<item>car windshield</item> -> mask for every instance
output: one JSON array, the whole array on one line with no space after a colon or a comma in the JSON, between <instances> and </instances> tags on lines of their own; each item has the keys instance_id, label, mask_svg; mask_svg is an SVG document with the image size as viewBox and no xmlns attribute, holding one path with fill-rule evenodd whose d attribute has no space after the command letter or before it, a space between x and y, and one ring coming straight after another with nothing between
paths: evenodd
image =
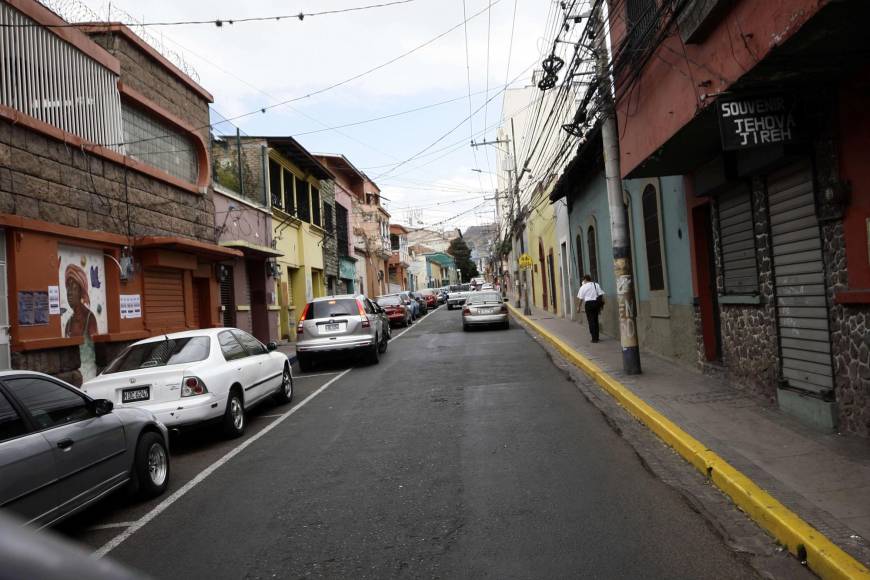
<instances>
[{"instance_id":1,"label":"car windshield","mask_svg":"<svg viewBox=\"0 0 870 580\"><path fill-rule=\"evenodd\" d=\"M307 318L312 319L328 318L340 316L351 316L359 314L359 310L356 300L351 298L344 298L342 299L337 299L321 300L309 303Z\"/></svg>"},{"instance_id":2,"label":"car windshield","mask_svg":"<svg viewBox=\"0 0 870 580\"><path fill-rule=\"evenodd\" d=\"M210 339L206 336L197 336L195 337L173 338L132 345L124 351L104 370L102 374L109 374L134 370L158 367L202 361L209 357Z\"/></svg>"},{"instance_id":3,"label":"car windshield","mask_svg":"<svg viewBox=\"0 0 870 580\"><path fill-rule=\"evenodd\" d=\"M397 296L381 296L376 299L378 305L383 307L390 306L394 306L401 305L401 299Z\"/></svg>"},{"instance_id":4,"label":"car windshield","mask_svg":"<svg viewBox=\"0 0 870 580\"><path fill-rule=\"evenodd\" d=\"M469 284L463 284L461 285L460 286L459 291L465 292L470 291L471 288Z\"/></svg>"},{"instance_id":5,"label":"car windshield","mask_svg":"<svg viewBox=\"0 0 870 580\"><path fill-rule=\"evenodd\" d=\"M495 292L482 292L472 296L468 299L466 303L469 304L489 303L494 302L501 303L502 299L501 295Z\"/></svg>"}]
</instances>

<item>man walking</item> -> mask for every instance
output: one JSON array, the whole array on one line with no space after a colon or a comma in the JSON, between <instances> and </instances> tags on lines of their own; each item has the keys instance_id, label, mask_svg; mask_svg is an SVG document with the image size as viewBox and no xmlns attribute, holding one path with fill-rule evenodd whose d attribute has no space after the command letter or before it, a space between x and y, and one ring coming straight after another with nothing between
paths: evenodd
<instances>
[{"instance_id":1,"label":"man walking","mask_svg":"<svg viewBox=\"0 0 870 580\"><path fill-rule=\"evenodd\" d=\"M591 343L599 343L599 323L598 318L600 310L604 303L604 297L605 293L597 282L593 282L589 275L584 275L582 284L578 292L577 296L585 311L591 337Z\"/></svg>"}]
</instances>

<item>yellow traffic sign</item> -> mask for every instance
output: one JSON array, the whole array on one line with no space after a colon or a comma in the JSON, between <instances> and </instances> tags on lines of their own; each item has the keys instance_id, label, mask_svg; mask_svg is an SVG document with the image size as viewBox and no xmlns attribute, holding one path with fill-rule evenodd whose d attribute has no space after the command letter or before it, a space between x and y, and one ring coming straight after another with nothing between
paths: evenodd
<instances>
[{"instance_id":1,"label":"yellow traffic sign","mask_svg":"<svg viewBox=\"0 0 870 580\"><path fill-rule=\"evenodd\" d=\"M531 256L525 253L519 257L519 266L523 268L530 268L533 262Z\"/></svg>"}]
</instances>

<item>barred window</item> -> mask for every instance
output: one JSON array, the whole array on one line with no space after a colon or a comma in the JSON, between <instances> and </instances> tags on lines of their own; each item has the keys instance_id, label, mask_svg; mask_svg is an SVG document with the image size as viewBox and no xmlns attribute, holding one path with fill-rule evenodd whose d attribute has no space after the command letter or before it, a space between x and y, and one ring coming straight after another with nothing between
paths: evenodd
<instances>
[{"instance_id":1,"label":"barred window","mask_svg":"<svg viewBox=\"0 0 870 580\"><path fill-rule=\"evenodd\" d=\"M270 159L268 163L269 173L269 178L271 198L271 202L273 207L283 208L283 196L281 180L281 176L282 168L278 163Z\"/></svg>"},{"instance_id":2,"label":"barred window","mask_svg":"<svg viewBox=\"0 0 870 580\"><path fill-rule=\"evenodd\" d=\"M737 190L724 195L718 201L720 241L725 294L758 294L759 288L751 194L748 186L743 186Z\"/></svg>"},{"instance_id":3,"label":"barred window","mask_svg":"<svg viewBox=\"0 0 870 580\"><path fill-rule=\"evenodd\" d=\"M349 255L349 248L348 211L345 207L337 203L335 207L336 221L336 234L338 249L339 256L345 256Z\"/></svg>"},{"instance_id":4,"label":"barred window","mask_svg":"<svg viewBox=\"0 0 870 580\"><path fill-rule=\"evenodd\" d=\"M650 45L657 27L658 15L658 8L655 0L626 0L626 39L630 50L643 51Z\"/></svg>"},{"instance_id":5,"label":"barred window","mask_svg":"<svg viewBox=\"0 0 870 580\"><path fill-rule=\"evenodd\" d=\"M127 155L141 162L162 170L175 177L191 183L198 182L199 166L194 141L187 135L163 122L153 118L137 108L127 103L122 103L122 110L124 138Z\"/></svg>"},{"instance_id":6,"label":"barred window","mask_svg":"<svg viewBox=\"0 0 870 580\"><path fill-rule=\"evenodd\" d=\"M307 222L311 221L309 190L309 186L308 182L299 178L294 176L296 194L297 212L297 217L301 220Z\"/></svg>"},{"instance_id":7,"label":"barred window","mask_svg":"<svg viewBox=\"0 0 870 580\"><path fill-rule=\"evenodd\" d=\"M294 181L295 177L291 172L284 168L283 171L284 208L284 210L291 215L295 215L296 207L294 191Z\"/></svg>"},{"instance_id":8,"label":"barred window","mask_svg":"<svg viewBox=\"0 0 870 580\"><path fill-rule=\"evenodd\" d=\"M642 204L647 264L650 291L664 290L664 275L659 214L658 195L654 185L648 185L644 190L642 196Z\"/></svg>"}]
</instances>

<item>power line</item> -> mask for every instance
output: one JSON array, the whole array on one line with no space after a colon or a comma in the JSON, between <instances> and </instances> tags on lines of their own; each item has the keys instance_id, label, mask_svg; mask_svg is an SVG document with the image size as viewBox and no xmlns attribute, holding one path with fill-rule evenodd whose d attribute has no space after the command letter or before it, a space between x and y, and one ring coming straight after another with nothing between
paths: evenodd
<instances>
[{"instance_id":1,"label":"power line","mask_svg":"<svg viewBox=\"0 0 870 580\"><path fill-rule=\"evenodd\" d=\"M268 16L217 19L201 20L169 21L141 22L119 23L126 26L147 27L145 26L162 27L188 25L213 25L219 28L229 25L254 22L275 22L295 19L302 21L307 17L313 17L340 14L387 7L415 2L417 0L395 0L389 2L315 12L299 12L295 14L287 14ZM0 28L17 28L34 27L58 29L65 28L79 28L83 23L44 24L34 23L0 23Z\"/></svg>"}]
</instances>

